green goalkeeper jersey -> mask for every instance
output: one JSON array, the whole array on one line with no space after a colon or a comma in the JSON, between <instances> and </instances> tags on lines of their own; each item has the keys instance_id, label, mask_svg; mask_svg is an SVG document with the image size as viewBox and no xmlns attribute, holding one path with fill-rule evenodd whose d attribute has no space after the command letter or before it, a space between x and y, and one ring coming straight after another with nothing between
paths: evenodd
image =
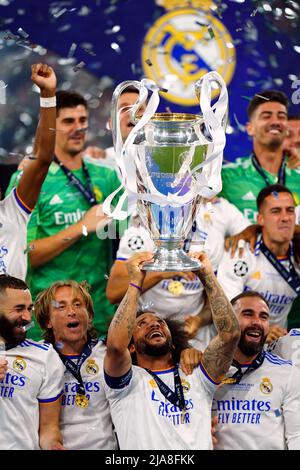
<instances>
[{"instance_id":1,"label":"green goalkeeper jersey","mask_svg":"<svg viewBox=\"0 0 300 470\"><path fill-rule=\"evenodd\" d=\"M226 164L222 170L222 183L223 185L222 192L218 195L225 198L237 207L251 223L256 223L257 212L256 199L259 193L266 185L265 180L256 169L252 162L251 156L250 157L239 158L233 163ZM300 204L300 167L293 169L285 168L285 185L293 194L296 205ZM262 170L270 184L277 184L277 175L274 175L263 169Z\"/></svg>"},{"instance_id":2,"label":"green goalkeeper jersey","mask_svg":"<svg viewBox=\"0 0 300 470\"><path fill-rule=\"evenodd\" d=\"M93 299L95 315L94 324L100 334L106 333L108 320L110 320L115 310L108 300L105 293L107 281L105 277L109 273L112 262L112 241L108 239L99 239L95 233L83 236L75 243L60 254L45 264L33 269L29 264L27 278L33 298L42 290L57 280L72 279L79 281L86 280L91 287L91 294ZM70 183L66 176L56 163L52 163L49 169L48 174L42 187L38 202L29 221L27 238L29 249L34 249L34 245L30 247L32 240L49 237L63 230L79 221L91 205L74 185ZM96 198L98 202L103 202L107 196L121 185L115 172L107 168L97 166L91 163L86 163ZM28 331L28 336L36 340L40 339L41 333L37 325L32 329ZM82 168L73 171L76 177L87 187L87 182ZM19 171L12 176L7 192L9 192L16 183Z\"/></svg>"}]
</instances>

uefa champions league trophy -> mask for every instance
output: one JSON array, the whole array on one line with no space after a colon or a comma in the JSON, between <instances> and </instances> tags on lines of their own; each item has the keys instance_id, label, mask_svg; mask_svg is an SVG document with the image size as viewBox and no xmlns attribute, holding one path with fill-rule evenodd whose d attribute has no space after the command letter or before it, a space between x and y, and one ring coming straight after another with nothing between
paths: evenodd
<instances>
[{"instance_id":1,"label":"uefa champions league trophy","mask_svg":"<svg viewBox=\"0 0 300 470\"><path fill-rule=\"evenodd\" d=\"M185 239L189 233L203 197L210 198L216 195L221 189L221 172L228 108L228 96L225 82L217 72L209 72L196 82L195 89L203 115L196 115L181 113L156 113L159 102L159 88L152 80L126 81L117 86L112 97L112 130L116 159L122 178L122 185L107 198L103 205L103 211L115 219L124 220L135 207L144 225L148 229L156 246L153 263L144 264L143 269L150 271L188 271L197 270L200 266L200 262L186 255L182 248ZM118 98L130 86L139 89L139 96L131 111L131 122L136 124L123 144L120 129L120 109L118 112ZM211 106L211 89L217 85L220 89L219 97L215 104ZM111 201L120 189L125 189L115 209L111 210ZM144 113L138 118L138 110L143 105L147 105ZM128 212L121 209L127 196ZM152 94L147 102L150 90Z\"/></svg>"}]
</instances>

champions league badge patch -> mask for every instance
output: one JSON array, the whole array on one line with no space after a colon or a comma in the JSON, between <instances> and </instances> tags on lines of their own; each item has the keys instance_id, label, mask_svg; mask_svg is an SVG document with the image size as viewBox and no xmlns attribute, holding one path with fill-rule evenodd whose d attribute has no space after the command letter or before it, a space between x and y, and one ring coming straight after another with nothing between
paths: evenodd
<instances>
[{"instance_id":1,"label":"champions league badge patch","mask_svg":"<svg viewBox=\"0 0 300 470\"><path fill-rule=\"evenodd\" d=\"M228 86L234 74L236 59L235 48L232 37L221 21L212 14L217 8L217 3L210 0L156 0L156 4L165 8L167 12L161 15L149 29L144 41L142 52L142 61L145 75L156 82L165 91L164 98L169 101L183 106L195 106L199 103L194 91L194 83L209 71L216 70L224 79ZM212 94L214 99L218 90Z\"/></svg>"},{"instance_id":2,"label":"champions league badge patch","mask_svg":"<svg viewBox=\"0 0 300 470\"><path fill-rule=\"evenodd\" d=\"M243 277L247 274L249 269L247 264L245 261L239 260L234 265L234 271L235 275L239 277Z\"/></svg>"},{"instance_id":3,"label":"champions league badge patch","mask_svg":"<svg viewBox=\"0 0 300 470\"><path fill-rule=\"evenodd\" d=\"M128 246L132 251L136 251L141 250L144 244L143 239L138 235L134 236L132 236L128 241Z\"/></svg>"},{"instance_id":4,"label":"champions league badge patch","mask_svg":"<svg viewBox=\"0 0 300 470\"><path fill-rule=\"evenodd\" d=\"M264 377L263 379L262 377L262 381L260 385L260 389L263 394L270 394L273 390L273 386L269 378Z\"/></svg>"},{"instance_id":5,"label":"champions league badge patch","mask_svg":"<svg viewBox=\"0 0 300 470\"><path fill-rule=\"evenodd\" d=\"M27 365L24 359L20 356L16 356L16 358L13 362L13 369L19 372L23 372L26 368Z\"/></svg>"}]
</instances>

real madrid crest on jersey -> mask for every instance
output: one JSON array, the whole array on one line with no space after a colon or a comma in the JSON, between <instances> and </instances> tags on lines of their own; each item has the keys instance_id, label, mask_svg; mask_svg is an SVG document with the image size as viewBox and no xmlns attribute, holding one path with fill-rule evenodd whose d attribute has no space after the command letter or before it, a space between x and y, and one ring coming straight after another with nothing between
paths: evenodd
<instances>
[{"instance_id":1,"label":"real madrid crest on jersey","mask_svg":"<svg viewBox=\"0 0 300 470\"><path fill-rule=\"evenodd\" d=\"M242 260L238 260L234 265L234 272L236 276L240 277L244 277L248 272L248 266L246 262Z\"/></svg>"},{"instance_id":2,"label":"real madrid crest on jersey","mask_svg":"<svg viewBox=\"0 0 300 470\"><path fill-rule=\"evenodd\" d=\"M90 375L96 375L99 371L99 367L94 359L88 359L87 361L86 368L85 366L86 372Z\"/></svg>"},{"instance_id":3,"label":"real madrid crest on jersey","mask_svg":"<svg viewBox=\"0 0 300 470\"><path fill-rule=\"evenodd\" d=\"M260 389L263 394L270 394L272 392L273 388L273 386L269 378L265 377L260 380L262 380L260 385Z\"/></svg>"},{"instance_id":4,"label":"real madrid crest on jersey","mask_svg":"<svg viewBox=\"0 0 300 470\"><path fill-rule=\"evenodd\" d=\"M152 26L145 37L142 52L142 61L145 75L169 92L163 95L165 99L178 104L188 106L199 105L194 90L194 83L206 73L215 69L224 79L227 84L231 81L235 67L235 48L231 37L228 31L221 21L212 14L216 6L213 0L156 0L157 5L166 7L167 13L161 16Z\"/></svg>"},{"instance_id":5,"label":"real madrid crest on jersey","mask_svg":"<svg viewBox=\"0 0 300 470\"><path fill-rule=\"evenodd\" d=\"M130 238L129 238L128 242L128 246L132 251L136 251L141 250L144 244L143 240L140 235L135 235Z\"/></svg>"},{"instance_id":6,"label":"real madrid crest on jersey","mask_svg":"<svg viewBox=\"0 0 300 470\"><path fill-rule=\"evenodd\" d=\"M186 380L185 379L181 379L182 389L183 387L183 392L186 393L190 390L190 383Z\"/></svg>"},{"instance_id":7,"label":"real madrid crest on jersey","mask_svg":"<svg viewBox=\"0 0 300 470\"><path fill-rule=\"evenodd\" d=\"M22 372L24 371L26 367L26 363L22 356L16 356L16 358L13 362L13 369L17 371Z\"/></svg>"}]
</instances>

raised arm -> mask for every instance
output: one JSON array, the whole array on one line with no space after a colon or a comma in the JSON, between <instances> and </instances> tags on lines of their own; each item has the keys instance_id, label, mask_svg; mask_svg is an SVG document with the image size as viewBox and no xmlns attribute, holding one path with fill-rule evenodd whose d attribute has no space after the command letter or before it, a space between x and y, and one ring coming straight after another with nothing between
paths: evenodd
<instances>
[{"instance_id":1,"label":"raised arm","mask_svg":"<svg viewBox=\"0 0 300 470\"><path fill-rule=\"evenodd\" d=\"M112 266L106 290L106 294L109 300L113 304L120 303L124 296L128 288L129 282L129 277L127 268L125 260L116 260ZM142 292L145 292L153 287L157 284L162 280L171 278L175 276L179 276L188 280L194 280L194 274L189 272L147 272L142 285Z\"/></svg>"},{"instance_id":2,"label":"raised arm","mask_svg":"<svg viewBox=\"0 0 300 470\"><path fill-rule=\"evenodd\" d=\"M218 334L214 337L205 350L203 354L202 363L206 370L213 379L217 379L228 371L232 361L235 349L240 337L240 328L232 307L222 288L218 282L214 274L207 256L203 253L200 253L191 255L198 258L202 265L201 269L197 273L203 284L210 304L213 321Z\"/></svg>"},{"instance_id":3,"label":"raised arm","mask_svg":"<svg viewBox=\"0 0 300 470\"><path fill-rule=\"evenodd\" d=\"M26 166L18 184L17 193L20 198L29 209L33 209L37 202L40 192L41 187L44 181L53 157L55 142L55 133L56 117L55 92L56 90L56 77L52 68L45 64L40 63L32 65L32 72L31 79L40 89L40 94L41 98L48 98L50 107L41 106L40 111L40 117L35 137L34 156L36 159L31 160Z\"/></svg>"},{"instance_id":4,"label":"raised arm","mask_svg":"<svg viewBox=\"0 0 300 470\"><path fill-rule=\"evenodd\" d=\"M108 331L107 342L107 349L104 364L105 373L113 377L119 377L127 373L131 366L131 357L128 348L133 333L138 307L138 302L140 295L140 290L146 273L142 271L142 266L145 261L151 261L154 254L147 252L136 254L126 262L129 276L129 285L126 293L113 318Z\"/></svg>"}]
</instances>

